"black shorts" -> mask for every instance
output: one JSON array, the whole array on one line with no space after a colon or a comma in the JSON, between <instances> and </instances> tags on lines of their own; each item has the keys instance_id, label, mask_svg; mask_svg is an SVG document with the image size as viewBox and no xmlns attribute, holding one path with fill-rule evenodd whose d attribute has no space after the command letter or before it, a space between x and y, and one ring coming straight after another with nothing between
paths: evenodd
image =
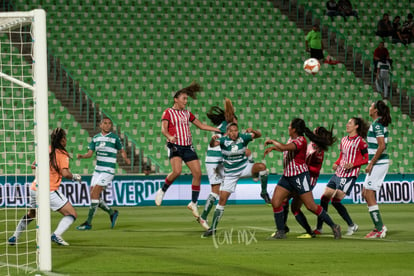
<instances>
[{"instance_id":1,"label":"black shorts","mask_svg":"<svg viewBox=\"0 0 414 276\"><path fill-rule=\"evenodd\" d=\"M190 146L182 146L178 145L168 142L167 145L168 151L168 155L169 159L173 158L174 157L179 157L186 163L194 160L198 160L199 159L192 145Z\"/></svg>"},{"instance_id":2,"label":"black shorts","mask_svg":"<svg viewBox=\"0 0 414 276\"><path fill-rule=\"evenodd\" d=\"M304 172L304 173L294 176L290 177L282 176L277 184L291 192L293 194L297 194L299 195L312 191L312 188L310 184L310 177L309 172Z\"/></svg>"},{"instance_id":3,"label":"black shorts","mask_svg":"<svg viewBox=\"0 0 414 276\"><path fill-rule=\"evenodd\" d=\"M349 196L356 182L357 178L358 177L338 177L337 175L333 175L329 181L327 185L327 187L328 187L335 190L340 190L344 192L345 194Z\"/></svg>"},{"instance_id":4,"label":"black shorts","mask_svg":"<svg viewBox=\"0 0 414 276\"><path fill-rule=\"evenodd\" d=\"M324 58L323 50L322 49L318 49L310 48L310 52L311 58L315 58L319 60L325 59Z\"/></svg>"}]
</instances>

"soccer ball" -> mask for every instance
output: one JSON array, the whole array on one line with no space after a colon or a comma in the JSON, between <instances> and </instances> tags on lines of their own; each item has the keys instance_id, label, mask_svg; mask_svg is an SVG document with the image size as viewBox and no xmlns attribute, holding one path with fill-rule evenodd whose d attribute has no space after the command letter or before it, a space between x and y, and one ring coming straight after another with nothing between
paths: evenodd
<instances>
[{"instance_id":1,"label":"soccer ball","mask_svg":"<svg viewBox=\"0 0 414 276\"><path fill-rule=\"evenodd\" d=\"M320 64L318 60L314 58L308 58L304 63L303 67L306 73L313 74L313 75L319 72L320 68Z\"/></svg>"}]
</instances>

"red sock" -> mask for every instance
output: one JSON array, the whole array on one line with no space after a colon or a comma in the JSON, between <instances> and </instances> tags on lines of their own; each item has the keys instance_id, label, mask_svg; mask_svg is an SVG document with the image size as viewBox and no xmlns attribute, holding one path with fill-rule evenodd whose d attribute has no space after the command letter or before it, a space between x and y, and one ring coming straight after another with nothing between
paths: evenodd
<instances>
[{"instance_id":1,"label":"red sock","mask_svg":"<svg viewBox=\"0 0 414 276\"><path fill-rule=\"evenodd\" d=\"M318 216L322 213L323 209L319 204L317 210L315 214Z\"/></svg>"},{"instance_id":2,"label":"red sock","mask_svg":"<svg viewBox=\"0 0 414 276\"><path fill-rule=\"evenodd\" d=\"M173 182L170 182L167 178L166 176L163 187L162 188L163 191L166 192Z\"/></svg>"},{"instance_id":3,"label":"red sock","mask_svg":"<svg viewBox=\"0 0 414 276\"><path fill-rule=\"evenodd\" d=\"M164 183L165 182L166 185L170 185L174 182L168 180L166 176Z\"/></svg>"},{"instance_id":4,"label":"red sock","mask_svg":"<svg viewBox=\"0 0 414 276\"><path fill-rule=\"evenodd\" d=\"M273 208L273 212L276 213L283 212L283 206L278 207L280 208Z\"/></svg>"}]
</instances>

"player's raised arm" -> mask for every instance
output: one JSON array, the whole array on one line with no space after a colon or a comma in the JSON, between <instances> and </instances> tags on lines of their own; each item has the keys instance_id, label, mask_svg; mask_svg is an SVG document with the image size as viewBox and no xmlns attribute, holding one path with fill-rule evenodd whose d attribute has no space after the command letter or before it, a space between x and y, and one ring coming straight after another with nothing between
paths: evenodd
<instances>
[{"instance_id":1,"label":"player's raised arm","mask_svg":"<svg viewBox=\"0 0 414 276\"><path fill-rule=\"evenodd\" d=\"M252 129L253 128L247 128L246 131L246 133L252 133L253 135L252 134L252 139L256 139L261 137L262 135L260 131Z\"/></svg>"},{"instance_id":2,"label":"player's raised arm","mask_svg":"<svg viewBox=\"0 0 414 276\"><path fill-rule=\"evenodd\" d=\"M218 135L214 135L214 137L213 135L210 141L210 147L214 147L219 145L221 143L218 141L219 137Z\"/></svg>"},{"instance_id":3,"label":"player's raised arm","mask_svg":"<svg viewBox=\"0 0 414 276\"><path fill-rule=\"evenodd\" d=\"M220 129L219 129L215 127L210 126L203 123L200 120L196 119L193 121L192 122L193 124L200 129L209 131L220 132Z\"/></svg>"}]
</instances>

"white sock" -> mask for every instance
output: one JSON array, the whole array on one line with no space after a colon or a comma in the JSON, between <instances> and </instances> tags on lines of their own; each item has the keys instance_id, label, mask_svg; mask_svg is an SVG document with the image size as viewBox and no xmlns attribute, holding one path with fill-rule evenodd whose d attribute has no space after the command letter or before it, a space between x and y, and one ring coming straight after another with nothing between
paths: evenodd
<instances>
[{"instance_id":1,"label":"white sock","mask_svg":"<svg viewBox=\"0 0 414 276\"><path fill-rule=\"evenodd\" d=\"M55 235L60 236L70 227L75 220L75 218L71 215L67 215L69 216L64 216L60 221L55 231L54 232Z\"/></svg>"},{"instance_id":2,"label":"white sock","mask_svg":"<svg viewBox=\"0 0 414 276\"><path fill-rule=\"evenodd\" d=\"M33 219L25 215L19 222L13 235L14 236L18 239L22 232L25 231L28 225Z\"/></svg>"},{"instance_id":3,"label":"white sock","mask_svg":"<svg viewBox=\"0 0 414 276\"><path fill-rule=\"evenodd\" d=\"M218 204L216 206L217 211L218 210L224 210L224 207L226 207Z\"/></svg>"}]
</instances>

